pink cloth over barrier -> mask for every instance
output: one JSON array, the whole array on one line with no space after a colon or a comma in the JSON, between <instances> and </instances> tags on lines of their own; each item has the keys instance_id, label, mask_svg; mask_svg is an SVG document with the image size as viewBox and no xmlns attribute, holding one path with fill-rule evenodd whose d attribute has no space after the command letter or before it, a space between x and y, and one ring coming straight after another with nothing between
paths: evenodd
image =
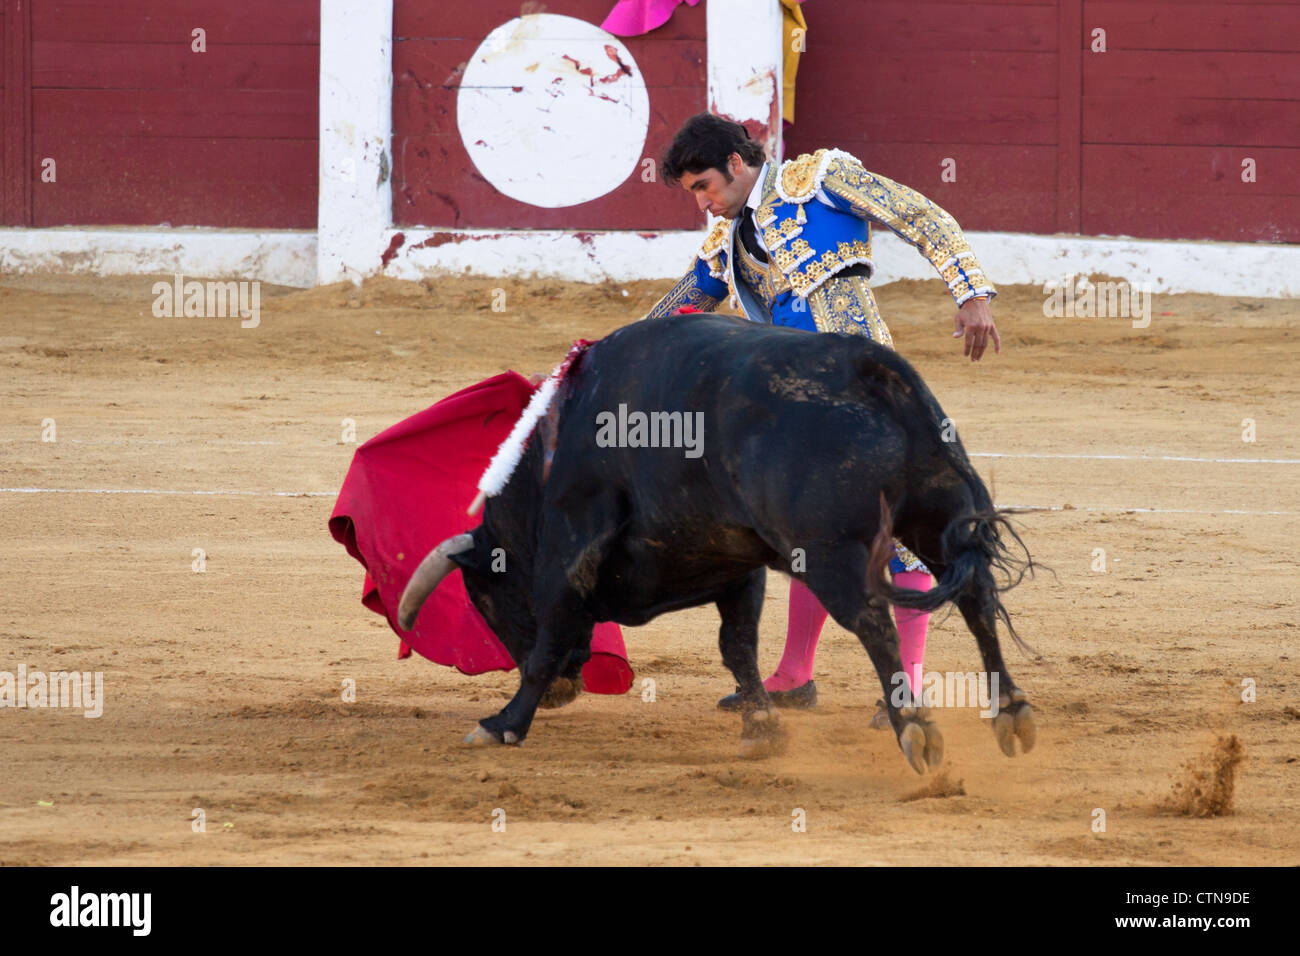
<instances>
[{"instance_id":1,"label":"pink cloth over barrier","mask_svg":"<svg viewBox=\"0 0 1300 956\"><path fill-rule=\"evenodd\" d=\"M614 8L601 24L602 29L617 36L637 36L653 31L666 23L680 4L684 2L693 7L699 4L700 0L618 0Z\"/></svg>"}]
</instances>

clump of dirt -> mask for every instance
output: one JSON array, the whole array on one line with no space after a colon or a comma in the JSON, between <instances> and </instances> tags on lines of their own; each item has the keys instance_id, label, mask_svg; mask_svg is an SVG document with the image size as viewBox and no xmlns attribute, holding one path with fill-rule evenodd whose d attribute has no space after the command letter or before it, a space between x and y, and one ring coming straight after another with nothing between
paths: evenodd
<instances>
[{"instance_id":1,"label":"clump of dirt","mask_svg":"<svg viewBox=\"0 0 1300 956\"><path fill-rule=\"evenodd\" d=\"M948 769L944 768L929 779L925 785L898 798L898 802L910 802L923 799L938 799L966 795L964 788L964 780L960 779L953 782L949 776Z\"/></svg>"},{"instance_id":2,"label":"clump of dirt","mask_svg":"<svg viewBox=\"0 0 1300 956\"><path fill-rule=\"evenodd\" d=\"M748 772L729 769L719 772L696 772L689 775L693 777L711 779L718 784L729 789L759 790L764 789L773 789L788 790L794 787L795 782L792 778L755 772Z\"/></svg>"},{"instance_id":3,"label":"clump of dirt","mask_svg":"<svg viewBox=\"0 0 1300 956\"><path fill-rule=\"evenodd\" d=\"M1218 736L1210 752L1185 763L1185 778L1175 783L1172 792L1163 804L1164 808L1183 815L1199 817L1223 816L1232 813L1236 770L1245 758L1245 749L1236 735Z\"/></svg>"}]
</instances>

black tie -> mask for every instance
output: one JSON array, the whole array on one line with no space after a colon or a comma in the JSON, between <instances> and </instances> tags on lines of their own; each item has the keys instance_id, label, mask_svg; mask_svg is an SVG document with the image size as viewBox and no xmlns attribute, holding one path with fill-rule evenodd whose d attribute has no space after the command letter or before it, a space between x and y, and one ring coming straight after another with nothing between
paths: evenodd
<instances>
[{"instance_id":1,"label":"black tie","mask_svg":"<svg viewBox=\"0 0 1300 956\"><path fill-rule=\"evenodd\" d=\"M746 250L753 258L762 263L768 263L768 257L758 244L752 209L747 206L743 208L740 230L741 240Z\"/></svg>"}]
</instances>

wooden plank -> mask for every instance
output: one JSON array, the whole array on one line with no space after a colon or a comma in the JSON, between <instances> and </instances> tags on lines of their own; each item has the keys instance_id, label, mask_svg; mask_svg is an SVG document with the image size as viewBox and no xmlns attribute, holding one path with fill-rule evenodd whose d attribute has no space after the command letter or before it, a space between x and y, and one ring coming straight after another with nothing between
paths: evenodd
<instances>
[{"instance_id":1,"label":"wooden plank","mask_svg":"<svg viewBox=\"0 0 1300 956\"><path fill-rule=\"evenodd\" d=\"M454 87L458 85L469 60L481 41L475 38L447 38L395 40L393 47L393 77L394 91L405 86L420 89L435 86Z\"/></svg>"},{"instance_id":2,"label":"wooden plank","mask_svg":"<svg viewBox=\"0 0 1300 956\"><path fill-rule=\"evenodd\" d=\"M393 95L394 137L457 133L456 117L458 89L438 86L421 90L409 87L394 87ZM652 143L662 136L669 140L685 119L694 113L705 109L706 88L702 84L697 86L656 88L650 93L650 111L646 141Z\"/></svg>"},{"instance_id":3,"label":"wooden plank","mask_svg":"<svg viewBox=\"0 0 1300 956\"><path fill-rule=\"evenodd\" d=\"M1125 50L1300 52L1300 6L1252 3L1226 4L1221 2L1175 3L1168 0L1130 0L1099 2L1092 0L1085 5L1089 35L1094 26L1106 29L1108 51Z\"/></svg>"},{"instance_id":4,"label":"wooden plank","mask_svg":"<svg viewBox=\"0 0 1300 956\"><path fill-rule=\"evenodd\" d=\"M921 73L914 71L915 55L884 53L864 59L858 49L834 48L804 61L796 88L797 127L786 135L802 138L806 130L810 141L833 141L845 135L860 135L870 141L945 141L1054 144L1057 140L1057 56L1053 53L985 52L955 54ZM982 77L976 92L954 97L953 91L967 86L972 76ZM844 96L844 78L850 77L853 87L870 93L860 96ZM834 102L835 109L825 109L826 102Z\"/></svg>"},{"instance_id":5,"label":"wooden plank","mask_svg":"<svg viewBox=\"0 0 1300 956\"><path fill-rule=\"evenodd\" d=\"M1270 147L1286 147L1300 143L1300 100L1175 98L1157 99L1135 96L1089 96L1083 98L1083 140L1087 143L1170 145L1224 145Z\"/></svg>"},{"instance_id":6,"label":"wooden plank","mask_svg":"<svg viewBox=\"0 0 1300 956\"><path fill-rule=\"evenodd\" d=\"M1193 4L1198 5L1208 2L1212 2L1226 6L1248 5L1255 6L1294 6L1297 0L1163 0L1176 7ZM1086 0L1087 3L1099 2L1097 0Z\"/></svg>"},{"instance_id":7,"label":"wooden plank","mask_svg":"<svg viewBox=\"0 0 1300 956\"><path fill-rule=\"evenodd\" d=\"M5 43L4 12L5 3L0 2L0 225L6 225L5 198L6 183L5 174L5 154L6 150L5 141L5 108L4 90L7 59Z\"/></svg>"},{"instance_id":8,"label":"wooden plank","mask_svg":"<svg viewBox=\"0 0 1300 956\"><path fill-rule=\"evenodd\" d=\"M0 48L0 58L3 62L4 85L3 94L3 160L4 178L0 180L0 223L10 226L29 226L32 221L32 173L31 150L32 120L31 85L31 0L3 0L4 16L4 46Z\"/></svg>"},{"instance_id":9,"label":"wooden plank","mask_svg":"<svg viewBox=\"0 0 1300 956\"><path fill-rule=\"evenodd\" d=\"M1086 185L1089 189L1100 188L1127 196L1153 192L1163 193L1176 201L1189 202L1191 197L1216 195L1243 198L1254 195L1283 196L1295 194L1300 183L1300 147L1274 148L1203 146L1144 146L1087 144L1084 148ZM1256 182L1242 182L1242 160L1252 157L1256 162Z\"/></svg>"},{"instance_id":10,"label":"wooden plank","mask_svg":"<svg viewBox=\"0 0 1300 956\"><path fill-rule=\"evenodd\" d=\"M1059 122L1057 136L1057 173L1055 205L1055 228L1057 232L1078 233L1081 227L1081 189L1082 94L1083 90L1082 53L1079 42L1084 29L1083 0L1061 0L1059 11L1058 58Z\"/></svg>"},{"instance_id":11,"label":"wooden plank","mask_svg":"<svg viewBox=\"0 0 1300 956\"><path fill-rule=\"evenodd\" d=\"M319 0L175 0L114 0L110 4L99 0L45 0L34 7L32 25L36 41L171 43L189 50L193 28L205 29L208 55L214 55L214 48L226 43L274 45L319 43Z\"/></svg>"},{"instance_id":12,"label":"wooden plank","mask_svg":"<svg viewBox=\"0 0 1300 956\"><path fill-rule=\"evenodd\" d=\"M1300 243L1300 197L1293 196L1281 198L1259 196L1236 200L1225 197L1208 197L1192 206L1172 195L1135 196L1136 206L1119 209L1112 203L1085 203L1083 222L1087 233L1095 235L1166 239L1173 238L1242 242Z\"/></svg>"},{"instance_id":13,"label":"wooden plank","mask_svg":"<svg viewBox=\"0 0 1300 956\"><path fill-rule=\"evenodd\" d=\"M40 133L110 136L114 135L250 139L317 139L319 96L313 91L211 91L35 90L32 96L34 125Z\"/></svg>"},{"instance_id":14,"label":"wooden plank","mask_svg":"<svg viewBox=\"0 0 1300 956\"><path fill-rule=\"evenodd\" d=\"M964 144L891 144L861 143L857 154L868 169L912 187L951 213L965 230L990 230L1040 232L1053 232L1056 165L1053 146L987 146L971 147ZM943 159L955 160L956 182L942 181Z\"/></svg>"},{"instance_id":15,"label":"wooden plank","mask_svg":"<svg viewBox=\"0 0 1300 956\"><path fill-rule=\"evenodd\" d=\"M1083 59L1083 90L1087 96L1131 96L1149 98L1200 98L1255 99L1264 96L1270 99L1300 100L1300 53L1113 51L1102 54L1085 53Z\"/></svg>"},{"instance_id":16,"label":"wooden plank","mask_svg":"<svg viewBox=\"0 0 1300 956\"><path fill-rule=\"evenodd\" d=\"M980 0L983 5L1000 5L1022 7L1043 7L1053 9L1057 7L1058 0ZM957 6L966 7L970 6L970 0L917 0L918 6L949 7Z\"/></svg>"},{"instance_id":17,"label":"wooden plank","mask_svg":"<svg viewBox=\"0 0 1300 956\"><path fill-rule=\"evenodd\" d=\"M810 112L824 112L826 102L834 102L836 109L847 100L864 102L868 106L894 100L917 101L940 98L961 102L969 91L981 95L1056 98L1058 94L1058 58L1055 52L955 50L947 56L928 62L925 70L918 70L916 54L889 49L874 51L865 58L860 47L828 45L801 59L795 93ZM803 99L800 90L819 90L818 98Z\"/></svg>"},{"instance_id":18,"label":"wooden plank","mask_svg":"<svg viewBox=\"0 0 1300 956\"><path fill-rule=\"evenodd\" d=\"M486 34L518 10L513 6L457 4L444 9L398 0L395 4L395 36L394 51L393 121L394 125L393 193L394 221L401 226L498 228L627 229L647 231L703 228L704 219L684 192L679 203L664 201L674 195L660 182L642 183L638 165L621 187L587 204L546 210L507 198L485 181L466 152L456 126L456 104L463 68ZM707 81L703 7L679 9L668 26L643 37L622 38L638 64L649 93L650 113L644 156L656 158L686 117L707 108ZM548 4L546 11L599 23L612 7L603 0L567 0Z\"/></svg>"},{"instance_id":19,"label":"wooden plank","mask_svg":"<svg viewBox=\"0 0 1300 956\"><path fill-rule=\"evenodd\" d=\"M394 87L458 86L466 64L478 46L478 41L470 39L403 40L394 44ZM647 53L639 44L629 44L646 87L651 90L668 87L706 86L707 82L705 46L697 41L684 40L661 43ZM597 77L611 73L606 67L617 69L609 60L599 64L583 64L595 70ZM539 48L539 59L544 53Z\"/></svg>"},{"instance_id":20,"label":"wooden plank","mask_svg":"<svg viewBox=\"0 0 1300 956\"><path fill-rule=\"evenodd\" d=\"M912 187L953 214L965 229L1054 232L1056 178L1055 148L1051 146L973 146L961 143L931 144L870 142L853 137L832 142L788 139L786 153L789 157L824 146L834 145L857 156L867 169ZM944 159L955 161L956 182L943 182Z\"/></svg>"},{"instance_id":21,"label":"wooden plank","mask_svg":"<svg viewBox=\"0 0 1300 956\"><path fill-rule=\"evenodd\" d=\"M988 96L968 93L959 99L923 98L912 99L868 98L845 98L835 110L809 110L799 113L800 141L806 137L829 143L848 134L870 142L885 142L1056 145L1058 132L1058 104L1056 99Z\"/></svg>"},{"instance_id":22,"label":"wooden plank","mask_svg":"<svg viewBox=\"0 0 1300 956\"><path fill-rule=\"evenodd\" d=\"M478 43L495 27L522 13L543 12L571 17L599 25L614 6L612 0L562 0L543 3L468 3L430 2L426 0L394 0L394 38L466 38ZM659 41L693 39L703 42L706 37L704 4L694 7L680 6L664 26L640 38L620 38L626 43L631 40Z\"/></svg>"},{"instance_id":23,"label":"wooden plank","mask_svg":"<svg viewBox=\"0 0 1300 956\"><path fill-rule=\"evenodd\" d=\"M539 208L504 196L480 175L465 151L458 134L398 138L394 140L393 213L397 225L467 228L600 230L605 229L654 230L699 228L705 221L684 191L679 198L660 181L642 182L639 163L616 190L590 202L554 209ZM658 150L647 143L646 155L657 156Z\"/></svg>"},{"instance_id":24,"label":"wooden plank","mask_svg":"<svg viewBox=\"0 0 1300 956\"><path fill-rule=\"evenodd\" d=\"M106 225L183 227L200 226L255 229L270 228L313 229L316 224L317 187L315 183L235 183L215 190L211 184L184 178L144 184L109 180L88 184L65 184L55 188L49 183L36 192L34 226L43 227L70 225L96 226Z\"/></svg>"},{"instance_id":25,"label":"wooden plank","mask_svg":"<svg viewBox=\"0 0 1300 956\"><path fill-rule=\"evenodd\" d=\"M143 138L131 136L86 136L75 130L72 134L41 132L34 136L33 153L37 158L52 157L57 163L59 185L85 185L118 180L143 188L149 184L179 178L221 187L233 183L316 183L318 174L317 143L309 140L166 138Z\"/></svg>"},{"instance_id":26,"label":"wooden plank","mask_svg":"<svg viewBox=\"0 0 1300 956\"><path fill-rule=\"evenodd\" d=\"M963 4L918 2L914 0L875 0L871 3L835 4L833 15L823 4L809 7L808 56L800 64L801 79L805 62L814 62L817 49L838 46L855 47L866 58L878 47L896 51L931 51L949 55L966 50L1047 52L1057 49L1057 14L1055 4L1027 6L1018 4L970 3ZM917 73L934 67L933 61L912 66Z\"/></svg>"},{"instance_id":27,"label":"wooden plank","mask_svg":"<svg viewBox=\"0 0 1300 956\"><path fill-rule=\"evenodd\" d=\"M217 89L318 91L319 46L302 44L277 46L232 44L223 46L218 53L200 54L175 44L147 44L120 42L58 41L37 41L33 48L33 84L35 88L108 89Z\"/></svg>"},{"instance_id":28,"label":"wooden plank","mask_svg":"<svg viewBox=\"0 0 1300 956\"><path fill-rule=\"evenodd\" d=\"M1084 199L1083 226L1088 233L1145 237L1285 242L1300 242L1300 196L1295 193L1300 178L1300 148L1278 149L1086 145L1083 150ZM1241 182L1242 160L1249 157L1256 161L1256 183Z\"/></svg>"}]
</instances>

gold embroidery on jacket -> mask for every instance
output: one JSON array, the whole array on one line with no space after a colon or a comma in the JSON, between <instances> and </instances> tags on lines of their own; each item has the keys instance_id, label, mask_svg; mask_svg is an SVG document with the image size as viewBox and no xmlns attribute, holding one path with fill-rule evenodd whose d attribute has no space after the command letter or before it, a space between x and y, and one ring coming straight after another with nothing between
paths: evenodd
<instances>
[{"instance_id":1,"label":"gold embroidery on jacket","mask_svg":"<svg viewBox=\"0 0 1300 956\"><path fill-rule=\"evenodd\" d=\"M705 293L698 285L693 267L674 286L650 311L644 318L658 318L672 315L681 305L690 305L707 312L713 311L721 300Z\"/></svg>"},{"instance_id":2,"label":"gold embroidery on jacket","mask_svg":"<svg viewBox=\"0 0 1300 956\"><path fill-rule=\"evenodd\" d=\"M874 341L892 348L892 338L882 318L868 281L864 276L853 274L829 277L826 282L808 297L808 305L819 332L838 332L866 336Z\"/></svg>"},{"instance_id":3,"label":"gold embroidery on jacket","mask_svg":"<svg viewBox=\"0 0 1300 956\"><path fill-rule=\"evenodd\" d=\"M996 291L984 274L955 219L943 209L913 189L868 171L850 157L840 156L831 161L821 185L826 192L849 203L858 215L883 223L919 250L942 276L959 304L977 294L996 295Z\"/></svg>"},{"instance_id":4,"label":"gold embroidery on jacket","mask_svg":"<svg viewBox=\"0 0 1300 956\"><path fill-rule=\"evenodd\" d=\"M720 259L721 252L726 251L730 238L731 221L724 219L719 219L711 228L704 241L698 254L699 258L708 264L710 275L715 278L724 278L724 272Z\"/></svg>"}]
</instances>

